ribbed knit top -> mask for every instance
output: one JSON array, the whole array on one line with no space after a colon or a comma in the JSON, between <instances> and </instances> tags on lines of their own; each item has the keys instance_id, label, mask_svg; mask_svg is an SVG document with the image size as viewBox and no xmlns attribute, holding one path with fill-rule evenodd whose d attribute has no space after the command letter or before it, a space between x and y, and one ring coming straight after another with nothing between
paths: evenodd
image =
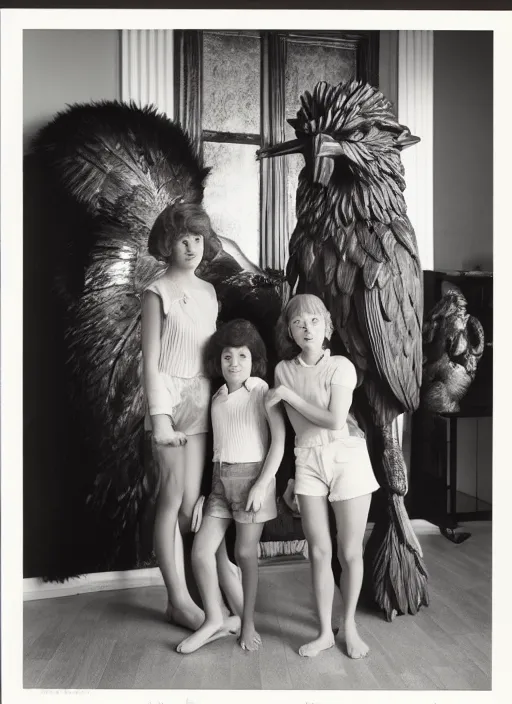
<instances>
[{"instance_id":1,"label":"ribbed knit top","mask_svg":"<svg viewBox=\"0 0 512 704\"><path fill-rule=\"evenodd\" d=\"M161 330L161 343L159 361L159 372L175 377L191 378L203 373L203 353L205 345L216 329L216 322L218 314L218 302L213 286L209 286L204 289L183 290L180 285L167 278L159 278L145 289L155 293L161 298L164 317Z\"/></svg>"},{"instance_id":2,"label":"ribbed knit top","mask_svg":"<svg viewBox=\"0 0 512 704\"><path fill-rule=\"evenodd\" d=\"M320 408L327 409L330 403L331 395L331 385L337 384L353 390L357 382L357 376L355 368L350 360L341 356L332 356L327 348L324 355L316 365L306 365L299 356L291 360L283 360L275 367L275 386L283 385L291 389L307 402ZM295 445L303 447L327 444L336 440L352 436L365 437L349 413L346 424L341 430L331 430L312 424L310 428L295 439Z\"/></svg>"},{"instance_id":3,"label":"ribbed knit top","mask_svg":"<svg viewBox=\"0 0 512 704\"><path fill-rule=\"evenodd\" d=\"M264 460L268 451L269 441L269 434L264 403L265 396L268 390L268 384L258 377L249 377L241 388L229 394L226 384L219 389L213 397L211 411L213 431L214 452L213 461L230 462L258 462Z\"/></svg>"}]
</instances>

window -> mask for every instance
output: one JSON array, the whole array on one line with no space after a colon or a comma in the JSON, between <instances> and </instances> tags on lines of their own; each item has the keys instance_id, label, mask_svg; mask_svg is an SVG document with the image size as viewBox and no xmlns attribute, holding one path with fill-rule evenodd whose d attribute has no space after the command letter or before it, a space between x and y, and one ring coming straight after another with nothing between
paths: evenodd
<instances>
[{"instance_id":1,"label":"window","mask_svg":"<svg viewBox=\"0 0 512 704\"><path fill-rule=\"evenodd\" d=\"M295 225L295 195L299 173L303 165L303 157L298 154L257 162L256 153L259 148L295 137L286 120L294 117L300 105L299 96L322 79L334 83L356 77L378 84L378 32L317 32L204 30L206 31L175 31L175 76L176 116L192 138L206 165L212 168L205 190L204 202L216 232L237 242L251 260L263 266L283 268L287 258L288 241Z\"/></svg>"}]
</instances>

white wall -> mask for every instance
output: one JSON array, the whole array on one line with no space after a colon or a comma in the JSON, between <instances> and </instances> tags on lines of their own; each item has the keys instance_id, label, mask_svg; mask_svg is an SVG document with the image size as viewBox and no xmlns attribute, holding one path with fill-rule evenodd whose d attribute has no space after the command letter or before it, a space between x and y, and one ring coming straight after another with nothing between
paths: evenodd
<instances>
[{"instance_id":1,"label":"white wall","mask_svg":"<svg viewBox=\"0 0 512 704\"><path fill-rule=\"evenodd\" d=\"M465 32L435 31L434 36L434 265L436 270L453 269L469 270L478 266L485 270L493 270L493 214L492 210L493 166L493 86L492 82L493 54L492 32Z\"/></svg>"},{"instance_id":2,"label":"white wall","mask_svg":"<svg viewBox=\"0 0 512 704\"><path fill-rule=\"evenodd\" d=\"M29 143L35 132L50 120L56 112L65 109L67 104L96 100L120 98L120 33L116 30L25 30L23 36L23 89L24 153L28 150Z\"/></svg>"}]
</instances>

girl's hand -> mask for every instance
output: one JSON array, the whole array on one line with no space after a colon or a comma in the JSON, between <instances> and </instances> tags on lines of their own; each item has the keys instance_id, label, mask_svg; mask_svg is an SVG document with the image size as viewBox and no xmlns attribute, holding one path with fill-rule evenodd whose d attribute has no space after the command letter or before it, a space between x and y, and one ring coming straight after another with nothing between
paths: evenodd
<instances>
[{"instance_id":1,"label":"girl's hand","mask_svg":"<svg viewBox=\"0 0 512 704\"><path fill-rule=\"evenodd\" d=\"M286 504L291 511L294 516L300 516L300 509L298 501L294 489L294 479L290 478L287 483L287 487L283 495L283 499Z\"/></svg>"},{"instance_id":2,"label":"girl's hand","mask_svg":"<svg viewBox=\"0 0 512 704\"><path fill-rule=\"evenodd\" d=\"M187 438L185 434L174 430L172 423L169 417L165 415L156 415L151 417L153 429L153 440L158 445L177 447L185 445L187 442Z\"/></svg>"},{"instance_id":3,"label":"girl's hand","mask_svg":"<svg viewBox=\"0 0 512 704\"><path fill-rule=\"evenodd\" d=\"M203 512L203 505L205 500L205 496L201 495L198 499L194 507L193 512L191 524L191 528L192 532L197 533L199 530L202 522Z\"/></svg>"},{"instance_id":4,"label":"girl's hand","mask_svg":"<svg viewBox=\"0 0 512 704\"><path fill-rule=\"evenodd\" d=\"M247 501L245 511L252 511L256 512L260 510L266 496L268 489L268 484L264 484L256 481L249 493Z\"/></svg>"},{"instance_id":5,"label":"girl's hand","mask_svg":"<svg viewBox=\"0 0 512 704\"><path fill-rule=\"evenodd\" d=\"M178 447L183 446L187 444L187 436L183 433L172 430L163 431L159 430L153 433L153 437L154 441L157 445L164 446Z\"/></svg>"},{"instance_id":6,"label":"girl's hand","mask_svg":"<svg viewBox=\"0 0 512 704\"><path fill-rule=\"evenodd\" d=\"M265 405L267 409L269 409L283 400L283 391L285 387L281 385L274 389L270 389L267 393L265 399Z\"/></svg>"}]
</instances>

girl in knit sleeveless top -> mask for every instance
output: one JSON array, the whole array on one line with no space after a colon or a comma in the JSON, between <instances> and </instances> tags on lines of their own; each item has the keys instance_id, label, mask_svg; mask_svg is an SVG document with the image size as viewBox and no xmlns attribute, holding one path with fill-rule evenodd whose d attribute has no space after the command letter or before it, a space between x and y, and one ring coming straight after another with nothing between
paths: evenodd
<instances>
[{"instance_id":1,"label":"girl in knit sleeveless top","mask_svg":"<svg viewBox=\"0 0 512 704\"><path fill-rule=\"evenodd\" d=\"M234 519L236 527L235 555L242 572L243 596L243 610L240 646L247 650L257 650L262 641L255 629L254 615L258 578L258 546L265 521L277 517L275 477L284 453L285 427L281 410L277 407L267 410L264 404L269 385L261 378L266 372L266 352L264 344L255 327L246 320L234 320L224 325L212 336L207 348L207 368L212 379L223 376L225 383L213 397L211 411L214 440L214 466L212 490L205 505L204 516L193 546L192 563L207 617L202 626L178 646L178 651L184 653L193 652L209 641L222 624L222 615L219 609L219 582L217 576L215 555L229 525Z\"/></svg>"},{"instance_id":2,"label":"girl in knit sleeveless top","mask_svg":"<svg viewBox=\"0 0 512 704\"><path fill-rule=\"evenodd\" d=\"M315 598L320 626L318 638L300 648L299 655L312 657L335 644L331 624L334 583L331 562L332 547L329 526L327 500L331 504L336 520L338 552L342 570L340 587L343 599L344 620L343 629L348 655L354 659L367 656L368 648L359 636L355 622L355 613L363 576L363 540L370 506L371 494L379 488L372 469L364 436L349 413L357 377L354 364L343 356L331 356L326 345L333 331L331 317L321 300L313 295L302 294L292 297L281 315L276 330L278 350L282 360L275 368L275 388L268 393L267 407L273 408L282 401L295 432L295 456L296 460L295 491L298 501L304 533L308 542Z\"/></svg>"},{"instance_id":3,"label":"girl in knit sleeveless top","mask_svg":"<svg viewBox=\"0 0 512 704\"><path fill-rule=\"evenodd\" d=\"M168 206L157 218L149 236L148 250L155 258L168 264L167 270L145 290L142 307L142 335L143 375L147 408L145 427L152 432L152 444L160 475L159 492L156 507L154 538L155 551L168 593L167 617L170 621L195 631L203 622L204 614L191 597L185 579L183 535L190 534L193 511L199 496L204 465L210 396L210 383L204 373L202 356L207 342L216 329L218 304L214 287L196 275L196 270L201 262L211 231L209 217L199 205L178 203ZM219 548L219 568L223 588L230 604L242 604L241 586L237 569L228 559L225 543ZM224 619L216 636L239 631L240 615Z\"/></svg>"}]
</instances>

